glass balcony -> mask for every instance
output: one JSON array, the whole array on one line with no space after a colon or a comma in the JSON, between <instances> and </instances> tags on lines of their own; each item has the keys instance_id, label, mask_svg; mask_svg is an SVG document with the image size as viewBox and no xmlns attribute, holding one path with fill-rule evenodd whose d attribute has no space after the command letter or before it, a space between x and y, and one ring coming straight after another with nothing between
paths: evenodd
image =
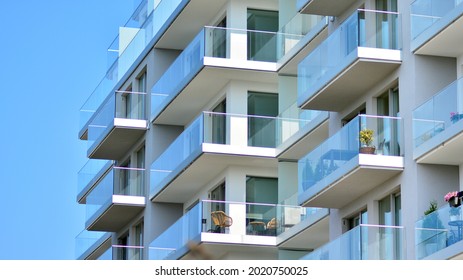
<instances>
[{"instance_id":1,"label":"glass balcony","mask_svg":"<svg viewBox=\"0 0 463 280\"><path fill-rule=\"evenodd\" d=\"M361 224L340 236L340 237L308 254L301 260L400 260L405 259L405 239L404 228L400 226L393 226L373 225Z\"/></svg>"},{"instance_id":2,"label":"glass balcony","mask_svg":"<svg viewBox=\"0 0 463 280\"><path fill-rule=\"evenodd\" d=\"M109 247L104 253L97 258L97 260L113 260L113 251L112 247Z\"/></svg>"},{"instance_id":3,"label":"glass balcony","mask_svg":"<svg viewBox=\"0 0 463 280\"><path fill-rule=\"evenodd\" d=\"M241 80L249 80L249 75L253 76L253 81L272 82L277 82L276 68L277 54L277 33L214 27L205 27L194 39L166 71L151 90L151 119L157 124L183 125L193 118L228 82L234 79ZM179 110L183 112L182 116L177 115Z\"/></svg>"},{"instance_id":4,"label":"glass balcony","mask_svg":"<svg viewBox=\"0 0 463 280\"><path fill-rule=\"evenodd\" d=\"M359 115L324 142L298 161L299 185L299 203L314 207L341 208L402 171L404 166L403 159L402 122L401 118L376 116ZM371 132L372 143L360 143L360 132Z\"/></svg>"},{"instance_id":5,"label":"glass balcony","mask_svg":"<svg viewBox=\"0 0 463 280\"><path fill-rule=\"evenodd\" d=\"M106 232L92 231L83 230L75 239L75 244L76 246L75 251L76 255L76 259L80 260L87 259L95 259L101 255L106 249L110 245L111 234ZM109 245L107 244L109 240Z\"/></svg>"},{"instance_id":6,"label":"glass balcony","mask_svg":"<svg viewBox=\"0 0 463 280\"><path fill-rule=\"evenodd\" d=\"M112 254L113 260L143 260L143 256L144 248L143 246L138 246L118 245L113 245L112 248Z\"/></svg>"},{"instance_id":7,"label":"glass balcony","mask_svg":"<svg viewBox=\"0 0 463 280\"><path fill-rule=\"evenodd\" d=\"M304 59L298 66L298 106L304 109L334 111L340 111L386 77L401 64L400 23L400 14L391 12L379 11L358 10L348 18L325 40Z\"/></svg>"},{"instance_id":8,"label":"glass balcony","mask_svg":"<svg viewBox=\"0 0 463 280\"><path fill-rule=\"evenodd\" d=\"M80 138L87 139L87 127L92 117L101 105L107 98L135 62L140 59L140 56L151 42L155 36L159 39L161 29L166 22L181 2L189 2L187 1L168 1L164 0L156 5L150 1L142 0L130 18L124 26L119 29L120 33L114 40L108 48L108 69L105 75L86 101L81 108L80 113L80 119L81 125Z\"/></svg>"},{"instance_id":9,"label":"glass balcony","mask_svg":"<svg viewBox=\"0 0 463 280\"><path fill-rule=\"evenodd\" d=\"M159 236L150 243L149 248L149 260L163 260L184 246L187 246L189 242L193 240L199 236L201 232L202 220L202 204L200 203L191 209Z\"/></svg>"},{"instance_id":10,"label":"glass balcony","mask_svg":"<svg viewBox=\"0 0 463 280\"><path fill-rule=\"evenodd\" d=\"M158 237L151 242L149 252L149 259L153 260L174 259L184 258L195 245L204 246L202 251L209 251L208 245L219 244L227 244L232 251L237 246L246 245L251 250L257 246L276 246L276 236L288 230L295 225L326 209L308 208L293 206L270 204L228 202L207 200L200 202ZM223 250L228 250L222 246Z\"/></svg>"},{"instance_id":11,"label":"glass balcony","mask_svg":"<svg viewBox=\"0 0 463 280\"><path fill-rule=\"evenodd\" d=\"M221 13L221 11L228 0L221 0L209 1L206 6L204 2L195 0L161 0L154 11L154 18L156 19L154 27L155 33L158 33L156 45L157 48L174 49L184 49L200 29L212 21L216 20L216 16ZM188 22L188 28L185 28L185 22Z\"/></svg>"},{"instance_id":12,"label":"glass balcony","mask_svg":"<svg viewBox=\"0 0 463 280\"><path fill-rule=\"evenodd\" d=\"M127 152L145 132L147 129L147 121L145 115L145 100L146 94L142 93L121 91L116 91L113 95L108 98L92 119L88 127L88 144L89 148L87 153L89 158L106 159L118 160L127 153Z\"/></svg>"},{"instance_id":13,"label":"glass balcony","mask_svg":"<svg viewBox=\"0 0 463 280\"><path fill-rule=\"evenodd\" d=\"M87 230L98 231L116 232L125 225L141 211L145 208L144 176L145 169L126 167L119 167L113 166L100 180L86 197L86 215L87 219L86 226Z\"/></svg>"},{"instance_id":14,"label":"glass balcony","mask_svg":"<svg viewBox=\"0 0 463 280\"><path fill-rule=\"evenodd\" d=\"M277 54L278 70L279 74L292 75L297 76L297 69L298 63L324 39L326 38L328 31L328 18L323 16L311 15L297 13L290 21L280 28L277 34Z\"/></svg>"},{"instance_id":15,"label":"glass balcony","mask_svg":"<svg viewBox=\"0 0 463 280\"><path fill-rule=\"evenodd\" d=\"M221 7L225 4L226 0L217 0L210 3L206 6L200 1L184 0L164 0L152 2L143 0L140 4L124 27L120 28L120 33L108 49L108 62L110 65L105 75L86 101L80 109L80 123L81 129L78 136L82 139L87 139L87 126L92 117L100 106L111 92L117 89L116 86L122 80L133 66L140 62L143 57L143 52L147 52L149 47L157 43L159 48L176 49L183 49L195 34L190 34L192 29L196 32L216 15ZM190 22L189 28L185 29L183 23ZM165 33L169 30L168 34Z\"/></svg>"},{"instance_id":16,"label":"glass balcony","mask_svg":"<svg viewBox=\"0 0 463 280\"><path fill-rule=\"evenodd\" d=\"M88 193L94 185L107 171L113 164L113 161L106 160L90 159L80 170L78 173L78 178L77 201L80 203L85 203L85 198Z\"/></svg>"},{"instance_id":17,"label":"glass balcony","mask_svg":"<svg viewBox=\"0 0 463 280\"><path fill-rule=\"evenodd\" d=\"M412 3L410 8L411 26L411 50L416 54L439 56L458 57L463 54L463 50L455 46L463 39L461 32L463 25L463 9L462 0L417 0Z\"/></svg>"},{"instance_id":18,"label":"glass balcony","mask_svg":"<svg viewBox=\"0 0 463 280\"><path fill-rule=\"evenodd\" d=\"M453 165L459 165L463 163L462 156L460 151L463 144L463 122L459 121L463 118L463 96L462 92L463 86L463 79L458 79L435 95L429 100L415 109L413 113L414 157L417 162L422 163Z\"/></svg>"},{"instance_id":19,"label":"glass balcony","mask_svg":"<svg viewBox=\"0 0 463 280\"><path fill-rule=\"evenodd\" d=\"M98 256L98 260L143 260L144 247L142 246L138 246L118 245L111 245L99 258Z\"/></svg>"},{"instance_id":20,"label":"glass balcony","mask_svg":"<svg viewBox=\"0 0 463 280\"><path fill-rule=\"evenodd\" d=\"M153 13L145 21L140 28L125 27L121 28L121 32L115 42L110 46L109 51L114 54L109 56L109 63L113 62L100 82L80 109L80 116L81 130L79 134L81 139L87 139L88 127L98 110L115 89L119 81L124 77L135 61L141 59L140 55L146 48L146 47L153 38L153 34L152 30L153 26Z\"/></svg>"},{"instance_id":21,"label":"glass balcony","mask_svg":"<svg viewBox=\"0 0 463 280\"><path fill-rule=\"evenodd\" d=\"M298 248L298 251L305 251L309 252L329 242L329 237L330 209L326 208L314 208L302 207L306 213L303 220L302 219L293 225L278 233L277 240L278 249L281 250ZM298 193L295 194L279 203L280 206L298 205ZM299 208L295 208L289 207L284 210L288 215L293 211L299 211Z\"/></svg>"},{"instance_id":22,"label":"glass balcony","mask_svg":"<svg viewBox=\"0 0 463 280\"><path fill-rule=\"evenodd\" d=\"M149 7L148 0L139 0L133 13L123 27L119 27L119 33L110 45L107 50L108 60L108 70L112 67L115 62L122 58L128 62L130 61L133 62L136 58L133 53L129 56L122 56L127 46L131 45L132 50L134 50L134 46L137 45L139 49L143 44L139 44L142 42L132 42L136 35L140 30L151 12ZM131 57L131 59L127 59L127 57ZM143 50L139 50L140 53Z\"/></svg>"},{"instance_id":23,"label":"glass balcony","mask_svg":"<svg viewBox=\"0 0 463 280\"><path fill-rule=\"evenodd\" d=\"M321 32L328 25L328 21L326 17L314 15L309 15L297 13L290 21L280 28L277 34L278 44L279 46L277 50L277 59L279 60L288 53L293 50L295 52L299 52L299 50L294 50L298 43L302 41L307 36L311 38L309 41L317 34Z\"/></svg>"},{"instance_id":24,"label":"glass balcony","mask_svg":"<svg viewBox=\"0 0 463 280\"><path fill-rule=\"evenodd\" d=\"M182 203L197 192L207 182L229 165L237 164L237 159L242 164L248 164L252 166L263 166L271 168L276 167L275 154L277 123L276 118L261 116L253 116L208 112L204 112L189 125L165 151L151 164L150 198L161 201ZM195 184L190 181L193 175ZM189 186L188 190L184 188L185 184ZM179 194L178 189L183 190ZM199 179L197 174L201 174Z\"/></svg>"},{"instance_id":25,"label":"glass balcony","mask_svg":"<svg viewBox=\"0 0 463 280\"><path fill-rule=\"evenodd\" d=\"M281 159L292 159L297 160L304 156L306 152L311 150L317 146L328 137L328 128L329 112L310 110L302 110L298 108L296 103L294 103L276 117L277 126L276 139L277 156Z\"/></svg>"},{"instance_id":26,"label":"glass balcony","mask_svg":"<svg viewBox=\"0 0 463 280\"><path fill-rule=\"evenodd\" d=\"M354 0L345 0L341 1L335 0L297 0L296 6L298 10L302 13L322 15L331 16L337 16L341 14L341 13L345 11L354 4L357 2Z\"/></svg>"},{"instance_id":27,"label":"glass balcony","mask_svg":"<svg viewBox=\"0 0 463 280\"><path fill-rule=\"evenodd\" d=\"M151 165L150 198L162 201L182 203L196 192L202 186L229 165L237 164L237 159L242 164L253 166L275 168L277 149L285 156L296 156L301 152L291 150L292 145L303 137L302 143L311 139L307 134L326 120L327 116L320 112L302 112L298 115L307 119L260 116L207 112L203 112L196 120L185 129L182 133ZM295 106L293 109L284 113L289 115L294 112ZM190 183L193 175L195 184ZM178 193L177 188L182 189L181 194ZM185 182L189 189L184 188ZM201 178L196 178L199 173Z\"/></svg>"},{"instance_id":28,"label":"glass balcony","mask_svg":"<svg viewBox=\"0 0 463 280\"><path fill-rule=\"evenodd\" d=\"M461 213L461 206L455 208L451 207L447 204L436 211L423 217L423 218L417 221L415 225L415 252L417 260L427 258L433 254L445 249L462 240L463 217ZM453 257L454 254L449 254L448 258Z\"/></svg>"}]
</instances>

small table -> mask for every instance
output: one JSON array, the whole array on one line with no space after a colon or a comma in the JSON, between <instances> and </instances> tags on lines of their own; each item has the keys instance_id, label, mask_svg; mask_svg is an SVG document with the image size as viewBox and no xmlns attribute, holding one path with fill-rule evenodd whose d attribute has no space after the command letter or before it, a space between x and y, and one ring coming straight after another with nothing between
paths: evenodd
<instances>
[{"instance_id":1,"label":"small table","mask_svg":"<svg viewBox=\"0 0 463 280\"><path fill-rule=\"evenodd\" d=\"M253 221L249 223L250 227L250 234L255 235L262 235L265 233L266 227L265 223L261 221Z\"/></svg>"}]
</instances>

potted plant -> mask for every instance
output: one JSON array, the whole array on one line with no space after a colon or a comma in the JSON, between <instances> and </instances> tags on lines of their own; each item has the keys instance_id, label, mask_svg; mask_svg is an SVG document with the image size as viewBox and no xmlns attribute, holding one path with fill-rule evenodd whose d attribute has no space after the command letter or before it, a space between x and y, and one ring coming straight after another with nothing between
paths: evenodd
<instances>
[{"instance_id":1,"label":"potted plant","mask_svg":"<svg viewBox=\"0 0 463 280\"><path fill-rule=\"evenodd\" d=\"M365 128L359 132L359 140L361 144L360 150L360 153L370 154L374 154L376 148L372 144L372 143L374 139L374 130Z\"/></svg>"},{"instance_id":2,"label":"potted plant","mask_svg":"<svg viewBox=\"0 0 463 280\"><path fill-rule=\"evenodd\" d=\"M421 234L421 242L425 245L424 247L426 256L431 254L445 247L446 239L444 227L437 211L438 209L437 202L434 200L429 202L429 207L424 213L425 216L423 218Z\"/></svg>"},{"instance_id":3,"label":"potted plant","mask_svg":"<svg viewBox=\"0 0 463 280\"><path fill-rule=\"evenodd\" d=\"M436 211L437 211L438 207L437 206L437 201L433 200L434 201L430 201L430 204L428 208L424 213L425 217L426 216Z\"/></svg>"},{"instance_id":4,"label":"potted plant","mask_svg":"<svg viewBox=\"0 0 463 280\"><path fill-rule=\"evenodd\" d=\"M448 193L444 196L444 200L449 203L449 206L452 207L458 207L461 205L461 201L460 196L461 198L461 192L453 191Z\"/></svg>"}]
</instances>

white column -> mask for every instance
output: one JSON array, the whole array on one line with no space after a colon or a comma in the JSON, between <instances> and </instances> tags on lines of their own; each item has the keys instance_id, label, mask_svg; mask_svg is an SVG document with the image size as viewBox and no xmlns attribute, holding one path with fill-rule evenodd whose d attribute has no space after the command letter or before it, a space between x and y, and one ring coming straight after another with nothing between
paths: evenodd
<instances>
[{"instance_id":1,"label":"white column","mask_svg":"<svg viewBox=\"0 0 463 280\"><path fill-rule=\"evenodd\" d=\"M299 118L299 110L296 105L289 111L285 111L296 102L297 98L297 77L280 76L278 85L279 99L279 113L282 118L286 119L277 124L281 126L278 132L282 134L276 136L280 138L281 143L282 143L296 132L299 130L299 122L294 120Z\"/></svg>"},{"instance_id":2,"label":"white column","mask_svg":"<svg viewBox=\"0 0 463 280\"><path fill-rule=\"evenodd\" d=\"M247 32L243 31L247 29L247 7L243 3L231 1L229 8L227 12L227 27L230 28L227 35L229 39L229 54L230 59L239 60L247 60ZM241 31L237 31L237 29Z\"/></svg>"},{"instance_id":3,"label":"white column","mask_svg":"<svg viewBox=\"0 0 463 280\"><path fill-rule=\"evenodd\" d=\"M248 137L247 133L248 129L248 119L244 116L247 115L247 99L248 95L247 88L238 82L231 81L228 87L226 98L226 109L227 113L242 115L240 116L231 116L227 124L228 137L227 141L230 145L241 146L247 146L248 141Z\"/></svg>"},{"instance_id":4,"label":"white column","mask_svg":"<svg viewBox=\"0 0 463 280\"><path fill-rule=\"evenodd\" d=\"M242 235L246 235L246 206L244 203L246 200L246 177L244 173L240 172L240 168L236 167L232 167L227 171L226 178L226 201L243 202L234 204L232 203L228 204L227 214L233 219L233 225L229 229L229 234Z\"/></svg>"},{"instance_id":5,"label":"white column","mask_svg":"<svg viewBox=\"0 0 463 280\"><path fill-rule=\"evenodd\" d=\"M298 185L298 166L297 162L278 162L278 202L285 204L292 204L296 205L297 201ZM287 199L290 198L296 199L293 201ZM296 197L292 196L296 195Z\"/></svg>"}]
</instances>

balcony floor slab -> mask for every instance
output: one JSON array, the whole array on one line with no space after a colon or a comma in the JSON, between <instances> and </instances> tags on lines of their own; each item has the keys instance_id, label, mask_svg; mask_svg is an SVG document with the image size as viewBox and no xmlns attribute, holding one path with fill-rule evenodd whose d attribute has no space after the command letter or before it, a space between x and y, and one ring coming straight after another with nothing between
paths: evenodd
<instances>
[{"instance_id":1,"label":"balcony floor slab","mask_svg":"<svg viewBox=\"0 0 463 280\"><path fill-rule=\"evenodd\" d=\"M133 196L113 195L108 203L100 208L86 223L87 230L96 231L116 232L118 231L129 222L145 208L145 197Z\"/></svg>"},{"instance_id":2,"label":"balcony floor slab","mask_svg":"<svg viewBox=\"0 0 463 280\"><path fill-rule=\"evenodd\" d=\"M443 131L414 149L414 158L418 163L429 164L456 165L461 165L463 162L463 149L460 148L463 146L463 121L460 121L449 127Z\"/></svg>"},{"instance_id":3,"label":"balcony floor slab","mask_svg":"<svg viewBox=\"0 0 463 280\"><path fill-rule=\"evenodd\" d=\"M198 156L193 159L188 159L178 168L172 172L173 176L169 176L164 179L165 185L162 190L155 194L150 195L152 202L183 203L192 197L205 185L230 166L241 166L265 168L277 169L277 160L275 156L275 149L269 148L247 147L234 147L229 145L211 144L203 144L202 151Z\"/></svg>"},{"instance_id":4,"label":"balcony floor slab","mask_svg":"<svg viewBox=\"0 0 463 280\"><path fill-rule=\"evenodd\" d=\"M319 89L306 100L301 100L299 103L302 109L306 109L332 111L340 112L349 104L351 104L371 88L382 80L400 66L401 62L401 51L397 50L389 50L359 47L354 57L342 66L340 66L340 71L324 85L320 84Z\"/></svg>"},{"instance_id":5,"label":"balcony floor slab","mask_svg":"<svg viewBox=\"0 0 463 280\"><path fill-rule=\"evenodd\" d=\"M312 250L317 248L328 242L329 242L329 223L328 208L327 211L321 211L315 215L293 226L277 236L278 247L282 249L308 250Z\"/></svg>"},{"instance_id":6,"label":"balcony floor slab","mask_svg":"<svg viewBox=\"0 0 463 280\"><path fill-rule=\"evenodd\" d=\"M360 154L348 162L325 178L309 188L299 195L299 203L304 206L312 207L335 208L337 209L342 208L389 179L399 174L403 171L404 165L403 157L387 156Z\"/></svg>"},{"instance_id":7,"label":"balcony floor slab","mask_svg":"<svg viewBox=\"0 0 463 280\"><path fill-rule=\"evenodd\" d=\"M135 120L115 118L111 126L102 134L103 136L96 140L94 144L89 148L87 154L88 158L97 159L104 159L117 160L126 155L129 149L133 147L141 136L143 136L147 129L147 120Z\"/></svg>"},{"instance_id":8,"label":"balcony floor slab","mask_svg":"<svg viewBox=\"0 0 463 280\"><path fill-rule=\"evenodd\" d=\"M176 96L172 97L168 104L162 104L164 107L161 112L152 117L155 124L174 125L186 125L227 85L230 81L235 80L266 83L277 83L276 63L247 61L234 61L229 59L204 57L204 67L198 73Z\"/></svg>"},{"instance_id":9,"label":"balcony floor slab","mask_svg":"<svg viewBox=\"0 0 463 280\"><path fill-rule=\"evenodd\" d=\"M463 53L463 49L454 46L463 46L463 35L461 31L463 28L463 5L458 6L446 16L442 18L421 34L411 42L411 49L415 54L426 55L450 57L458 57Z\"/></svg>"}]
</instances>

